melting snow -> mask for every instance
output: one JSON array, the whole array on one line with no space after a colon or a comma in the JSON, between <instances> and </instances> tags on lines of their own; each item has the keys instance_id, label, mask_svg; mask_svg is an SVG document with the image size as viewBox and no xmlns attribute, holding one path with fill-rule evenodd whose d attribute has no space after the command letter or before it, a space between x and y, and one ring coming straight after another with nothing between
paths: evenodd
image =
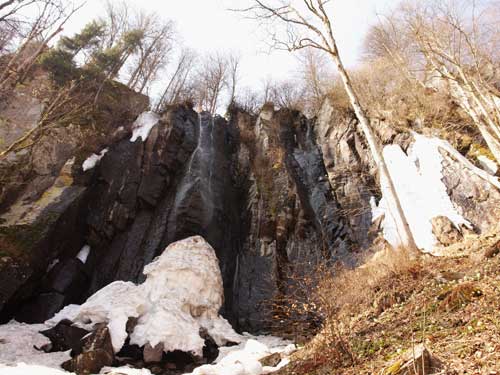
<instances>
[{"instance_id":1,"label":"melting snow","mask_svg":"<svg viewBox=\"0 0 500 375\"><path fill-rule=\"evenodd\" d=\"M108 149L107 147L100 152L100 154L93 154L85 160L82 166L83 171L85 172L85 171L93 169L109 150Z\"/></svg>"},{"instance_id":2,"label":"melting snow","mask_svg":"<svg viewBox=\"0 0 500 375\"><path fill-rule=\"evenodd\" d=\"M105 322L109 327L114 350L119 351L127 338L126 324L129 317L138 317L138 323L131 335L131 344L142 346L148 343L152 346L163 342L165 352L179 350L201 355L204 341L199 335L200 328L204 328L219 346L219 355L214 364L198 367L191 375L256 375L272 373L288 363L288 357L296 348L290 342L271 336L256 337L248 334L238 335L218 313L223 301L223 287L218 261L214 251L204 239L197 236L171 244L163 253L143 270L147 280L141 285L120 281L110 284L93 295L81 306L69 305L44 325L29 325L13 322L0 327L0 375L22 375L26 374L55 375L69 374L60 369L59 365L70 358L69 352L46 353L33 349L49 343L49 339L38 332L54 325L62 319L69 319L81 327L89 329L96 323ZM100 374L117 373L132 375L151 375L148 369L116 368L103 368ZM263 367L258 360L274 353L281 353L282 360L277 367ZM84 246L78 256L81 261L86 260L90 247ZM230 347L223 347L227 342L240 343Z\"/></svg>"},{"instance_id":3,"label":"melting snow","mask_svg":"<svg viewBox=\"0 0 500 375\"><path fill-rule=\"evenodd\" d=\"M142 346L148 343L153 347L162 342L165 352L179 350L201 355L205 340L199 335L200 329L204 327L220 347L227 342L241 342L243 338L235 332L227 321L217 314L223 302L223 285L217 258L213 249L203 238L197 236L171 244L163 253L144 269L144 274L148 277L142 285L136 285L130 282L117 281L105 287L93 295L82 306L70 305L46 323L52 326L64 319L68 319L85 328L90 328L94 323L104 322L108 323L114 349L118 353L127 338L126 324L129 317L138 318L138 323L131 335L131 344Z\"/></svg>"},{"instance_id":4,"label":"melting snow","mask_svg":"<svg viewBox=\"0 0 500 375\"><path fill-rule=\"evenodd\" d=\"M255 337L248 334L243 334L244 341L236 346L219 348L220 353L214 364L197 367L192 373L184 375L256 375L272 373L287 365L289 362L288 356L296 350L296 346L289 342L279 338L270 336L263 336ZM284 359L275 367L262 366L259 360L274 353L282 353Z\"/></svg>"},{"instance_id":5,"label":"melting snow","mask_svg":"<svg viewBox=\"0 0 500 375\"><path fill-rule=\"evenodd\" d=\"M43 324L31 325L11 321L10 323L0 326L0 374L57 374L61 371L60 364L71 358L68 352L63 352L47 353L35 349L35 346L39 348L51 342L48 338L39 333L39 331L49 328ZM41 371L23 372L22 369L29 365L41 366L47 368L46 372ZM2 365L13 366L19 364L18 367L5 369ZM58 368L59 372L53 370Z\"/></svg>"},{"instance_id":6,"label":"melting snow","mask_svg":"<svg viewBox=\"0 0 500 375\"><path fill-rule=\"evenodd\" d=\"M15 366L11 367L0 364L0 375L66 375L71 374L61 369L61 370L44 366L34 365L28 365L24 363L20 363Z\"/></svg>"},{"instance_id":7,"label":"melting snow","mask_svg":"<svg viewBox=\"0 0 500 375\"><path fill-rule=\"evenodd\" d=\"M143 142L146 141L152 129L160 120L160 116L153 112L149 112L145 112L140 115L139 116L134 123L132 128L133 132L132 138L129 140L134 143L140 136Z\"/></svg>"},{"instance_id":8,"label":"melting snow","mask_svg":"<svg viewBox=\"0 0 500 375\"><path fill-rule=\"evenodd\" d=\"M459 214L448 196L447 189L442 180L442 156L439 149L447 150L452 147L444 141L436 138L428 138L414 133L415 141L409 150L407 156L398 145L389 145L385 147L383 153L403 209L412 233L418 247L428 252L432 251L437 241L432 231L431 219L437 216L444 216L449 218L458 229L462 224L469 227L470 223ZM384 236L391 245L398 246L400 242L395 223L391 215L386 214L383 223ZM382 198L378 207L372 204L374 218L378 217L383 213L387 213L388 209L386 200Z\"/></svg>"},{"instance_id":9,"label":"melting snow","mask_svg":"<svg viewBox=\"0 0 500 375\"><path fill-rule=\"evenodd\" d=\"M113 375L151 375L152 373L147 369L136 369L128 367L122 367L114 368L110 367L106 367L101 370L100 374L104 375L108 374Z\"/></svg>"}]
</instances>

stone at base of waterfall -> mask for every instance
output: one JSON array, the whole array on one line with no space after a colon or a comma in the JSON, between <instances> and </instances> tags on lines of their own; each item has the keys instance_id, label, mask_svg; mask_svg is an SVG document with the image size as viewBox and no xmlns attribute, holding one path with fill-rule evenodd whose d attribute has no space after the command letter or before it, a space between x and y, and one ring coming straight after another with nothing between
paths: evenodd
<instances>
[{"instance_id":1,"label":"stone at base of waterfall","mask_svg":"<svg viewBox=\"0 0 500 375\"><path fill-rule=\"evenodd\" d=\"M229 342L239 343L243 339L232 328L228 322L218 314L223 302L223 285L217 257L212 247L200 235L170 244L161 255L143 269L147 279L142 285L136 285L130 282L117 281L105 287L93 295L82 306L72 305L68 306L45 324L54 325L67 318L81 328L90 329L97 323L107 323L115 353L119 352L128 337L131 345L142 347L149 345L153 348L161 344L165 353L177 351L187 352L199 357L203 355L205 339L200 336L200 331L207 332L219 347ZM138 320L130 335L127 331L127 323L131 317Z\"/></svg>"},{"instance_id":2,"label":"stone at base of waterfall","mask_svg":"<svg viewBox=\"0 0 500 375\"><path fill-rule=\"evenodd\" d=\"M144 345L143 355L144 361L146 363L150 363L161 362L163 353L163 344L160 343L153 347L149 344Z\"/></svg>"},{"instance_id":3,"label":"stone at base of waterfall","mask_svg":"<svg viewBox=\"0 0 500 375\"><path fill-rule=\"evenodd\" d=\"M99 327L91 334L83 339L83 345L82 352L71 359L62 364L62 366L65 370L79 374L91 374L98 373L103 367L112 365L115 359L114 354L113 347L111 343L111 339L108 328L103 325L99 325Z\"/></svg>"},{"instance_id":4,"label":"stone at base of waterfall","mask_svg":"<svg viewBox=\"0 0 500 375\"><path fill-rule=\"evenodd\" d=\"M51 343L44 346L42 349L47 352L60 352L70 350L74 353L81 353L83 345L82 339L89 334L89 331L73 326L72 322L68 320L63 320L55 326L46 330L40 331L41 334L50 339Z\"/></svg>"}]
</instances>

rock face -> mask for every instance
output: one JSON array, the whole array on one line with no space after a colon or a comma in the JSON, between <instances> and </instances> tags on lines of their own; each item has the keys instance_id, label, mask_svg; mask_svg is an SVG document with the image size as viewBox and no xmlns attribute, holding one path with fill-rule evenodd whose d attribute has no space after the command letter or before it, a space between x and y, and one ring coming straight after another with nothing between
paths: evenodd
<instances>
[{"instance_id":1,"label":"rock face","mask_svg":"<svg viewBox=\"0 0 500 375\"><path fill-rule=\"evenodd\" d=\"M375 177L376 171L363 136L358 128L357 119L351 114L336 110L327 99L324 104L319 114L316 127L318 142L321 148L330 183L339 204L344 209L343 214L347 218L353 239L362 247L367 247L371 244L370 231L372 224L372 215L370 203L371 198L378 195Z\"/></svg>"},{"instance_id":2,"label":"rock face","mask_svg":"<svg viewBox=\"0 0 500 375\"><path fill-rule=\"evenodd\" d=\"M50 124L32 143L18 151L0 157L0 262L0 321L19 313L25 321L41 321L66 304L79 301L88 284L88 274L82 265L71 260L85 243L87 207L87 188L90 176L81 174L81 163L89 154L99 151L105 144L114 142L128 132L124 129L148 106L148 99L131 91L122 85L114 84L105 88L106 93L93 112L81 117L72 118L70 122ZM50 81L45 73L37 70L32 77L14 91L13 95L0 104L0 123L7 126L0 126L0 150L4 150L11 144L36 126L44 107L42 103L50 96ZM47 275L48 267L59 261L59 266Z\"/></svg>"},{"instance_id":3,"label":"rock face","mask_svg":"<svg viewBox=\"0 0 500 375\"><path fill-rule=\"evenodd\" d=\"M64 223L66 230L56 229L52 222L42 224L43 228L54 232L50 243L36 241L26 249L41 247L35 258L41 264L36 270L31 261L26 264L26 276L15 276L16 283L3 293L4 315L6 319L14 315L22 321L42 321L68 303L78 302L115 280L143 282L142 269L170 243L194 235L202 235L216 250L221 267L225 296L224 315L243 329L259 330L265 328L273 311L264 305L274 297L287 292L287 275L300 269L299 265L347 258L353 246L348 227L330 187L321 151L317 145L313 122L296 112L265 109L258 119L235 110L229 122L219 117L213 118L206 113L198 114L187 106L169 109L146 137L126 137L110 146L95 168L85 172L75 163L64 168L66 184L47 195L52 199L40 211L40 218L52 217L53 202L62 202L71 208L59 209L60 215L52 218L57 223ZM85 242L92 248L85 265L74 257ZM15 205L2 217L9 218L16 212L25 212L34 204L28 201L24 210L17 210ZM50 245L61 241L65 234L72 234L64 249ZM55 199L66 194L64 189L76 191L71 199ZM62 260L45 275L45 270L56 258ZM11 229L14 219L10 219L4 227ZM20 268L12 266L12 273Z\"/></svg>"},{"instance_id":4,"label":"rock face","mask_svg":"<svg viewBox=\"0 0 500 375\"><path fill-rule=\"evenodd\" d=\"M270 323L269 317L272 313L271 300L287 293L287 277L307 270L319 262L329 259L343 259L348 255L352 244L348 227L330 187L321 152L316 142L313 123L297 112L285 110L274 112L272 108L264 108L256 122L248 114L236 113L231 122L237 128L241 141L237 156L239 166L236 177L237 184L245 193L243 197L243 240L238 254L234 279L235 288L233 306L240 327L248 327L255 330Z\"/></svg>"},{"instance_id":5,"label":"rock face","mask_svg":"<svg viewBox=\"0 0 500 375\"><path fill-rule=\"evenodd\" d=\"M294 287L293 279L309 273L317 263L340 261L349 264L356 263L357 253L369 249L377 235L382 216L375 223L371 203L380 199L375 168L353 115L336 109L326 102L318 118L313 121L292 110L276 110L266 105L258 117L235 109L227 119L197 113L188 106L174 106L158 117L151 114L141 116L148 124L147 128L138 128L140 123L124 122L95 148L84 155L64 153L56 166L49 162L53 176L43 183L37 178L30 180L36 186L28 186L5 201L0 213L0 318L5 321L15 317L21 321L42 322L68 304L81 303L92 294L115 281L141 283L146 279L141 271L171 243L195 235L202 235L215 250L220 265L224 292L223 314L237 329L254 331L267 330L276 309L271 302L288 296ZM497 204L500 192L484 179L461 167L453 157L444 155L442 161L443 182L457 211L478 230L485 231L500 217ZM411 134L399 134L381 122L376 127L383 144L398 144L404 154L412 140ZM95 167L81 167L90 154L98 155ZM85 244L91 249L86 257L76 257ZM480 213L492 212L491 219Z\"/></svg>"}]
</instances>

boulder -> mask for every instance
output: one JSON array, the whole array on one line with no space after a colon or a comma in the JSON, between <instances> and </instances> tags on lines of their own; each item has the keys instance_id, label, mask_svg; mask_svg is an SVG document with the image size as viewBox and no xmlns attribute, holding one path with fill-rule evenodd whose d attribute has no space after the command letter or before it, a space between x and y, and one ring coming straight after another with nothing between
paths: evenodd
<instances>
[{"instance_id":1,"label":"boulder","mask_svg":"<svg viewBox=\"0 0 500 375\"><path fill-rule=\"evenodd\" d=\"M405 353L402 358L394 363L383 371L383 374L388 375L422 375L434 373L440 370L441 364L439 360L431 354L425 346L421 344L419 344Z\"/></svg>"},{"instance_id":2,"label":"boulder","mask_svg":"<svg viewBox=\"0 0 500 375\"><path fill-rule=\"evenodd\" d=\"M68 320L63 320L55 326L47 330L39 332L51 340L51 351L54 352L71 350L73 355L81 354L84 343L81 339L89 333L87 330L74 326L72 322Z\"/></svg>"},{"instance_id":3,"label":"boulder","mask_svg":"<svg viewBox=\"0 0 500 375\"><path fill-rule=\"evenodd\" d=\"M160 343L153 347L148 343L144 346L143 353L144 363L154 363L161 362L163 353L163 345L164 344Z\"/></svg>"},{"instance_id":4,"label":"boulder","mask_svg":"<svg viewBox=\"0 0 500 375\"><path fill-rule=\"evenodd\" d=\"M114 352L108 327L104 325L100 325L91 335L85 338L82 350L82 352L70 360L63 363L62 366L66 371L73 372L79 375L95 374L100 372L103 367L112 365L114 361Z\"/></svg>"}]
</instances>

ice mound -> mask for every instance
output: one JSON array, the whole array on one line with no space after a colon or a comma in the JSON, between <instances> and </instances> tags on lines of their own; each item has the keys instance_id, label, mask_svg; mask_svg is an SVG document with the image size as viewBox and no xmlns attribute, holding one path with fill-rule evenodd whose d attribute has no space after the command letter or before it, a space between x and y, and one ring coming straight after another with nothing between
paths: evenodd
<instances>
[{"instance_id":1,"label":"ice mound","mask_svg":"<svg viewBox=\"0 0 500 375\"><path fill-rule=\"evenodd\" d=\"M147 280L139 286L129 282L117 281L105 287L93 295L81 306L69 305L45 324L52 326L64 319L69 319L82 328L89 329L96 323L108 323L115 353L121 349L128 335L126 328L128 318L137 318L137 324L130 335L130 343L142 346L148 344L154 347L161 343L165 352L179 350L201 356L205 340L200 336L200 330L205 330L220 347L229 342L241 343L242 337L235 332L227 321L218 314L223 302L223 284L217 257L212 247L200 235L173 243L166 250L143 270Z\"/></svg>"}]
</instances>

